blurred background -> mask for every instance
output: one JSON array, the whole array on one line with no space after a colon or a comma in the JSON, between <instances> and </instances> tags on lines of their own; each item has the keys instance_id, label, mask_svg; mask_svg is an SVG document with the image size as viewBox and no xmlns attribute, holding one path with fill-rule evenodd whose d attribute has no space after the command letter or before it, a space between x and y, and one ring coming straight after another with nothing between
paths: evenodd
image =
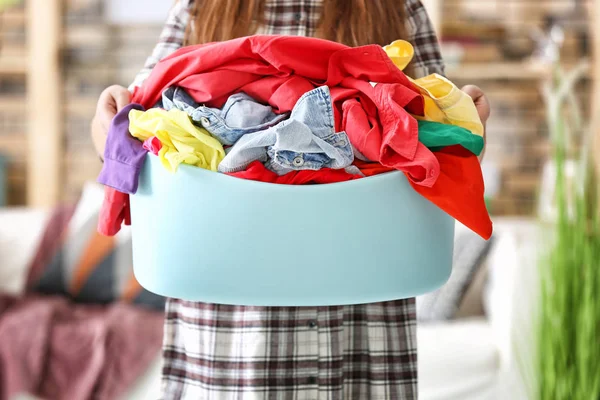
<instances>
[{"instance_id":1,"label":"blurred background","mask_svg":"<svg viewBox=\"0 0 600 400\"><path fill-rule=\"evenodd\" d=\"M492 241L484 243L457 228L455 271L448 286L419 300L420 387L422 399L600 399L600 360L594 346L600 348L600 299L584 290L600 289L598 239L593 228L586 230L579 225L559 231L562 190L573 182L583 185L582 165L594 176L600 164L600 127L598 117L600 64L595 56L600 46L600 0L423 0L440 37L449 78L460 86L468 83L480 86L490 99L493 112L487 126L487 148L483 168L486 184L486 199L496 227ZM56 250L84 226L85 215L93 215L103 196L92 183L102 167L89 136L89 127L100 91L113 83L128 86L152 50L172 2L168 0L12 0L0 10L0 290L15 296L26 290L33 265L40 269L73 252L87 264L110 263L110 283L120 287L117 298L160 310L160 300L131 287L129 272L121 272L120 263L127 264L127 250L117 248L128 239L107 245L95 237L72 246L57 256ZM546 232L580 233L581 237L568 239L581 244L581 253L592 254L574 264L589 266L585 278L564 261L567 276L580 277L567 290L561 305L546 305L540 270L551 270ZM135 378L129 379L126 398L155 398L160 361L157 347ZM538 323L549 310L570 328L555 338L541 338ZM584 300L586 329L580 328L575 297ZM540 356L541 342L562 356L549 361ZM6 357L1 344L8 333L2 330L2 309L0 305L0 358ZM596 282L590 289L576 286L585 280ZM112 302L114 295L100 296L100 303ZM567 141L564 160L555 158ZM0 371L0 400L5 382ZM63 237L63 242L51 244L51 238ZM587 353L583 363L576 356Z\"/></svg>"}]
</instances>

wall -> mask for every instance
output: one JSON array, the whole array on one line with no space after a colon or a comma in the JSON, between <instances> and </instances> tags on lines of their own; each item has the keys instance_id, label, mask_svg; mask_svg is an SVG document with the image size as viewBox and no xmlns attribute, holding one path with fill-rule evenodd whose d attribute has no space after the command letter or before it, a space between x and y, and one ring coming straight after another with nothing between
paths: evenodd
<instances>
[{"instance_id":1,"label":"wall","mask_svg":"<svg viewBox=\"0 0 600 400\"><path fill-rule=\"evenodd\" d=\"M65 27L65 55L64 59L65 81L65 128L67 155L64 160L65 182L64 200L76 199L85 180L94 180L102 166L89 138L89 123L94 114L97 99L101 91L106 87L113 84L128 86L143 65L146 58L150 53L160 34L161 23L155 21L165 18L169 1L155 0L151 3L162 3L158 10L142 16L154 22L148 23L140 20L135 24L126 21L122 9L118 14L115 7L117 2L111 0L106 2L95 0L70 0L64 12L67 23ZM139 6L134 3L123 5L132 9L129 15L141 18L140 13L135 11ZM145 1L148 9L153 5ZM110 19L117 20L119 24L112 23ZM162 18L157 15L161 10Z\"/></svg>"},{"instance_id":2,"label":"wall","mask_svg":"<svg viewBox=\"0 0 600 400\"><path fill-rule=\"evenodd\" d=\"M495 165L500 171L499 193L491 202L492 213L504 215L530 215L536 211L542 166L549 155L548 129L546 124L544 100L540 89L549 75L549 69L517 55L519 48L528 49L531 44L527 38L542 25L546 15L553 14L566 18L567 27L562 59L566 66L572 65L586 55L578 44L578 35L581 28L587 29L586 15L572 16L574 2L570 0L505 0L501 1L459 0L447 0L442 2L442 35L449 65L448 74L458 84L478 84L490 98L493 112L488 123L488 136L486 163ZM589 81L582 84L578 93L582 102L586 102L590 94ZM464 51L461 65L452 65L452 59L460 54L459 50Z\"/></svg>"},{"instance_id":3,"label":"wall","mask_svg":"<svg viewBox=\"0 0 600 400\"><path fill-rule=\"evenodd\" d=\"M0 14L0 153L7 158L7 204L23 204L26 198L25 188L28 156L26 151L27 117L25 90L25 67L26 45L25 13L22 6L9 8Z\"/></svg>"}]
</instances>

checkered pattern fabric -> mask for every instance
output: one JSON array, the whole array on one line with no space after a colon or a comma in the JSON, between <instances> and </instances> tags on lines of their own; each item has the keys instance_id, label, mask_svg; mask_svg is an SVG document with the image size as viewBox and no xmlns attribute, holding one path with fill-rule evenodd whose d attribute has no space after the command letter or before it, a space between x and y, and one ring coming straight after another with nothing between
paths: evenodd
<instances>
[{"instance_id":1,"label":"checkered pattern fabric","mask_svg":"<svg viewBox=\"0 0 600 400\"><path fill-rule=\"evenodd\" d=\"M171 300L167 304L164 351L163 399L172 399L267 400L339 400L344 399L367 400L417 399L416 320L414 299L362 305L327 307L295 307L275 308L217 305Z\"/></svg>"},{"instance_id":2,"label":"checkered pattern fabric","mask_svg":"<svg viewBox=\"0 0 600 400\"><path fill-rule=\"evenodd\" d=\"M163 399L272 400L392 400L417 398L416 316L414 299L352 306L283 308L215 305L171 299L167 301L164 346ZM258 33L310 36L315 33L323 0L267 0L265 6L265 24ZM415 77L444 72L437 39L425 10L419 0L405 0L408 18L409 39L415 47ZM178 2L173 8L156 47L132 85L140 85L158 61L181 47L189 14L190 0Z\"/></svg>"},{"instance_id":3,"label":"checkered pattern fabric","mask_svg":"<svg viewBox=\"0 0 600 400\"><path fill-rule=\"evenodd\" d=\"M323 0L266 0L265 7L265 23L257 33L264 34L290 35L301 36L314 36L320 17L320 12ZM444 74L444 66L435 32L424 7L419 0L404 0L408 16L407 27L409 37L407 38L415 47L414 61L416 78L422 77L432 73ZM141 85L158 61L172 53L181 47L184 40L185 29L189 19L189 9L194 0L180 0L172 8L158 42L142 70L136 77L130 88Z\"/></svg>"}]
</instances>

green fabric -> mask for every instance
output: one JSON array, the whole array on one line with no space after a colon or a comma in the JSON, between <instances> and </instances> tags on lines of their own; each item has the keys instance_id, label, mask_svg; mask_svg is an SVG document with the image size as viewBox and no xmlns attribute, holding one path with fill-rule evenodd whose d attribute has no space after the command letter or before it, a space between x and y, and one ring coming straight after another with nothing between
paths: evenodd
<instances>
[{"instance_id":1,"label":"green fabric","mask_svg":"<svg viewBox=\"0 0 600 400\"><path fill-rule=\"evenodd\" d=\"M484 146L484 141L482 137L474 134L470 131L464 128L458 126L429 121L418 121L419 133L419 141L433 151L439 150L441 148L454 145L460 145L477 156L481 154Z\"/></svg>"}]
</instances>

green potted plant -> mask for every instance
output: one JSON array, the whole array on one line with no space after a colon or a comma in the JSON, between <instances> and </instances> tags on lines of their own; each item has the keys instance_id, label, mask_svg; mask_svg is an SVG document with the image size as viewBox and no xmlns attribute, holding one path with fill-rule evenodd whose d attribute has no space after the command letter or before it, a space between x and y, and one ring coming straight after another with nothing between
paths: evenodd
<instances>
[{"instance_id":1,"label":"green potted plant","mask_svg":"<svg viewBox=\"0 0 600 400\"><path fill-rule=\"evenodd\" d=\"M592 131L583 123L581 110L575 94L575 85L589 68L585 61L567 74L556 64L553 68L552 76L544 90L551 141L552 155L551 163L555 182L552 193L553 212L550 219L545 214L542 254L538 272L539 290L533 327L532 351L519 351L523 376L531 399L548 400L600 400L600 227L598 190L593 160ZM531 358L524 363L523 357Z\"/></svg>"}]
</instances>

